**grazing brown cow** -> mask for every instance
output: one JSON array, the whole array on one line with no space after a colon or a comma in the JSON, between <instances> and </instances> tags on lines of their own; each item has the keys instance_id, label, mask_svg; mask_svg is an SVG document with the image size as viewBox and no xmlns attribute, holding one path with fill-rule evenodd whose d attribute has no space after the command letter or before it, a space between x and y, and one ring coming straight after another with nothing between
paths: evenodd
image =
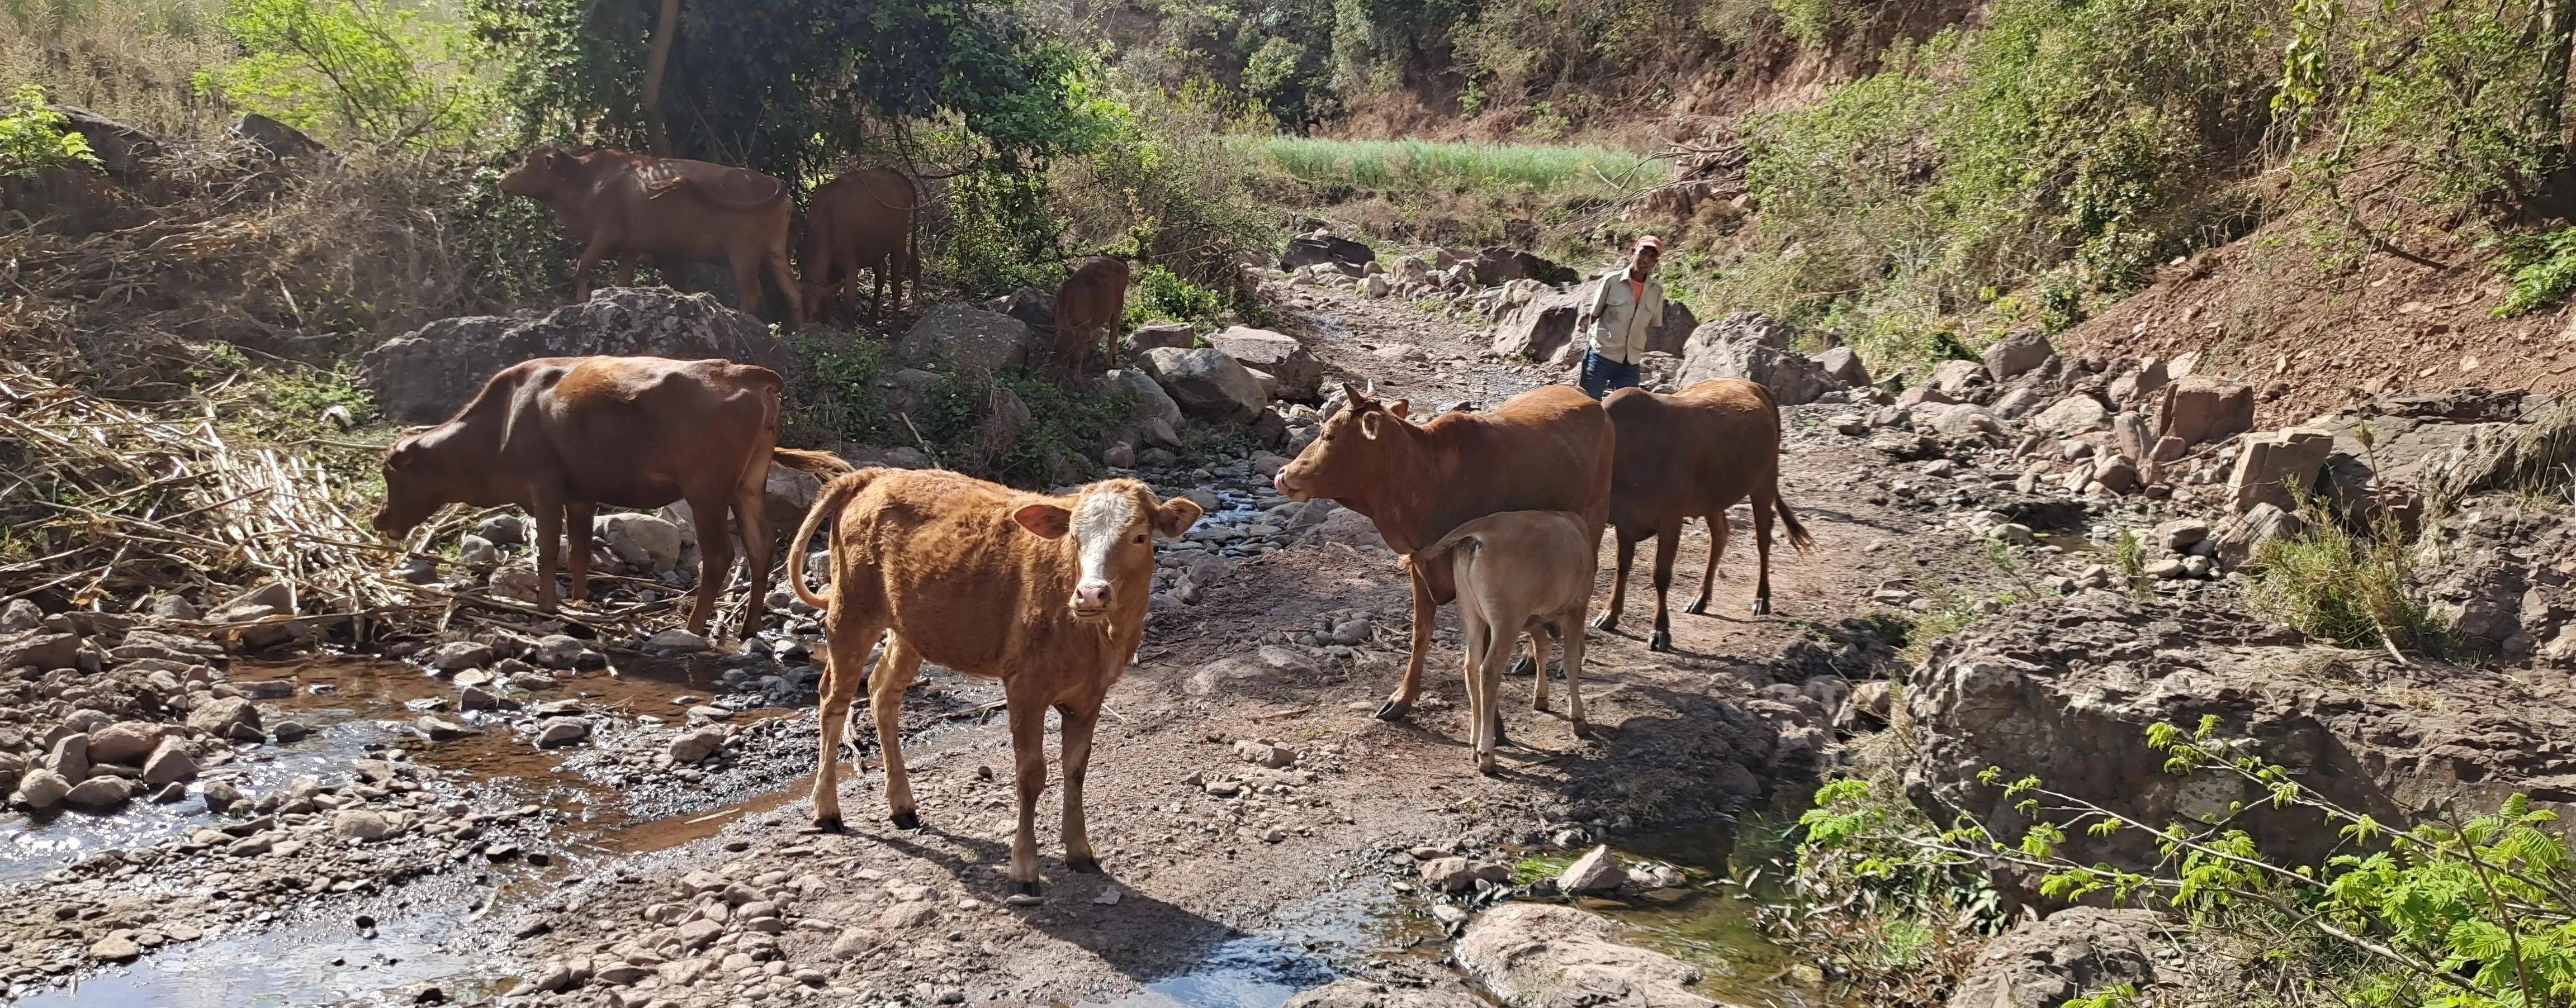
<instances>
[{"instance_id":1,"label":"grazing brown cow","mask_svg":"<svg viewBox=\"0 0 2576 1008\"><path fill-rule=\"evenodd\" d=\"M1655 625L1649 639L1649 650L1671 651L1667 593L1683 524L1690 517L1705 517L1713 536L1699 597L1684 611L1699 615L1707 610L1718 563L1729 542L1728 509L1738 501L1750 500L1760 558L1760 573L1752 612L1760 616L1770 613L1768 571L1774 513L1785 527L1790 543L1803 553L1813 540L1780 497L1778 489L1780 422L1774 398L1766 387L1746 379L1705 380L1667 396L1635 388L1616 390L1604 402L1619 437L1609 523L1616 529L1617 574L1607 608L1591 625L1607 630L1620 618L1635 545L1650 534L1658 538L1653 579L1656 595Z\"/></svg>"},{"instance_id":2,"label":"grazing brown cow","mask_svg":"<svg viewBox=\"0 0 2576 1008\"><path fill-rule=\"evenodd\" d=\"M1117 368L1118 323L1123 319L1126 293L1131 277L1127 261L1113 256L1097 256L1084 261L1060 287L1053 306L1054 336L1052 353L1053 365L1060 377L1069 378L1083 374L1097 331L1105 331L1107 367Z\"/></svg>"},{"instance_id":3,"label":"grazing brown cow","mask_svg":"<svg viewBox=\"0 0 2576 1008\"><path fill-rule=\"evenodd\" d=\"M1465 644L1464 675L1469 695L1471 744L1480 774L1495 772L1500 678L1518 635L1543 630L1562 644L1571 722L1577 735L1587 731L1579 683L1585 643L1583 623L1598 568L1598 531L1580 515L1561 511L1509 511L1486 516L1466 523L1412 558L1417 568L1444 567L1454 585ZM1549 707L1547 677L1535 677L1533 708L1544 712Z\"/></svg>"},{"instance_id":4,"label":"grazing brown cow","mask_svg":"<svg viewBox=\"0 0 2576 1008\"><path fill-rule=\"evenodd\" d=\"M726 517L730 506L750 558L746 632L759 624L772 543L762 510L771 461L826 478L850 468L831 454L777 448L781 378L766 368L723 361L599 356L530 359L500 371L450 420L400 439L383 459L386 499L372 521L379 532L400 538L447 504L520 506L535 518L540 607L555 609L558 537L570 529L571 599L586 598L593 515L598 504L647 510L685 499L693 513L702 555L701 577L687 629L704 633L732 565Z\"/></svg>"},{"instance_id":5,"label":"grazing brown cow","mask_svg":"<svg viewBox=\"0 0 2576 1008\"><path fill-rule=\"evenodd\" d=\"M1002 680L1016 766L1019 816L1009 873L1020 893L1035 894L1039 878L1033 816L1046 779L1043 727L1049 706L1060 713L1065 784L1062 837L1070 870L1098 871L1084 825L1083 786L1093 732L1106 693L1120 677L1139 643L1155 566L1152 536L1178 537L1202 515L1200 506L1182 497L1159 501L1145 484L1128 478L1096 482L1065 498L1025 493L950 472L864 469L827 483L801 526L789 564L790 585L805 602L823 609L828 645L821 695L820 757L812 792L817 826L829 832L842 828L837 792L838 752L853 697L866 681L884 762L891 821L902 830L920 827L900 749L898 722L902 697L923 660ZM803 543L834 517L829 596L816 596L805 583ZM892 630L872 681L863 674L869 648Z\"/></svg>"},{"instance_id":6,"label":"grazing brown cow","mask_svg":"<svg viewBox=\"0 0 2576 1008\"><path fill-rule=\"evenodd\" d=\"M918 196L911 178L887 169L864 169L843 174L813 191L809 206L802 264L803 310L806 318L821 321L836 294L843 313L855 319L856 277L861 268L872 272L872 317L882 320L889 286L898 309L902 303L905 281L909 279L918 298Z\"/></svg>"},{"instance_id":7,"label":"grazing brown cow","mask_svg":"<svg viewBox=\"0 0 2576 1008\"><path fill-rule=\"evenodd\" d=\"M1582 514L1595 541L1610 508L1613 428L1599 404L1570 385L1548 385L1513 397L1491 412L1451 412L1419 425L1410 420L1407 400L1380 400L1345 383L1349 404L1324 423L1321 435L1275 476L1275 489L1297 501L1326 497L1369 517L1392 551L1408 557L1472 519L1502 511L1559 510ZM1402 720L1415 700L1438 606L1456 594L1444 570L1408 563L1413 589L1412 652L1401 684L1375 716L1388 720Z\"/></svg>"},{"instance_id":8,"label":"grazing brown cow","mask_svg":"<svg viewBox=\"0 0 2576 1008\"><path fill-rule=\"evenodd\" d=\"M531 148L499 184L504 192L536 199L554 209L562 226L584 244L576 266L575 300L588 300L593 266L605 256L619 259L621 285L631 284L637 256L652 255L668 274L692 260L725 259L732 269L743 311L757 313L764 278L778 286L791 327L803 324L800 290L789 267L787 238L792 205L788 188L778 178L755 171L703 162L593 149L569 151L549 145Z\"/></svg>"}]
</instances>

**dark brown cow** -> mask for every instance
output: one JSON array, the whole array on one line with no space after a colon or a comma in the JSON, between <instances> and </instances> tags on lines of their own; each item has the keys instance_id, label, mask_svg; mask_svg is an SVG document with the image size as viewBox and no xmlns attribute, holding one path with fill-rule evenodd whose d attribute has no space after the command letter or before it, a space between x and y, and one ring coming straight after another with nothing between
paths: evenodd
<instances>
[{"instance_id":1,"label":"dark brown cow","mask_svg":"<svg viewBox=\"0 0 2576 1008\"><path fill-rule=\"evenodd\" d=\"M918 194L913 180L898 172L882 169L864 169L843 174L813 191L808 210L801 274L804 316L820 322L837 293L843 314L855 319L856 277L863 268L872 272L872 317L882 320L889 286L898 309L902 303L905 281L909 278L918 299Z\"/></svg>"},{"instance_id":2,"label":"dark brown cow","mask_svg":"<svg viewBox=\"0 0 2576 1008\"><path fill-rule=\"evenodd\" d=\"M655 157L608 150L569 151L549 145L531 148L499 184L504 192L539 200L555 210L561 225L584 245L576 266L576 301L589 298L592 267L605 256L618 258L621 285L631 284L637 256L650 255L672 275L687 261L724 258L732 268L742 310L757 313L764 278L778 286L791 326L802 325L801 292L789 267L787 238L792 206L788 189L778 178L755 171L692 160Z\"/></svg>"},{"instance_id":3,"label":"dark brown cow","mask_svg":"<svg viewBox=\"0 0 2576 1008\"><path fill-rule=\"evenodd\" d=\"M1274 488L1293 499L1329 498L1370 518L1391 549L1407 558L1471 520L1503 511L1569 511L1582 515L1596 542L1610 505L1613 430L1601 405L1570 385L1548 385L1514 397L1491 412L1452 412L1419 425L1410 420L1407 400L1381 401L1345 383L1349 404L1324 423L1320 436L1275 476ZM1413 587L1412 652L1401 684L1376 715L1389 721L1404 718L1416 696L1438 606L1450 602L1456 593L1445 566L1408 565ZM1541 654L1536 639L1531 640L1532 661Z\"/></svg>"},{"instance_id":4,"label":"dark brown cow","mask_svg":"<svg viewBox=\"0 0 2576 1008\"><path fill-rule=\"evenodd\" d=\"M1002 680L1015 760L1019 815L1009 873L1020 893L1035 894L1039 880L1033 816L1046 779L1043 727L1050 706L1060 713L1065 784L1062 833L1068 868L1081 873L1099 870L1084 827L1083 788L1092 735L1106 693L1122 675L1140 640L1155 568L1153 536L1180 536L1202 515L1200 506L1182 497L1159 501L1145 484L1128 478L1096 482L1065 498L1021 492L950 472L864 469L827 483L800 528L789 564L790 585L805 602L823 609L828 650L821 690L820 756L812 793L817 826L835 832L843 826L837 793L838 751L855 693L866 682L886 771L887 798L892 822L901 829L920 828L897 734L902 697L923 660ZM830 595L818 596L805 584L803 543L833 518ZM872 679L864 673L869 649L892 631Z\"/></svg>"},{"instance_id":5,"label":"dark brown cow","mask_svg":"<svg viewBox=\"0 0 2576 1008\"><path fill-rule=\"evenodd\" d=\"M781 378L769 369L721 360L682 361L649 357L581 357L530 359L496 373L451 420L398 440L382 462L387 497L372 521L379 532L400 538L447 504L521 507L535 518L540 607L551 612L557 603L555 575L560 534L570 529L571 599L585 599L593 518L597 505L650 510L685 499L692 511L703 558L700 581L687 627L704 633L733 562L725 516L731 508L750 557L746 633L759 623L772 542L763 514L766 481L771 461L823 477L848 471L849 466L829 454L776 448Z\"/></svg>"},{"instance_id":6,"label":"dark brown cow","mask_svg":"<svg viewBox=\"0 0 2576 1008\"><path fill-rule=\"evenodd\" d=\"M1604 404L1619 436L1609 519L1617 534L1617 573L1607 607L1591 625L1610 630L1620 617L1636 544L1650 534L1658 538L1653 579L1656 595L1655 625L1649 639L1650 650L1671 651L1667 594L1682 525L1691 517L1705 517L1713 536L1699 596L1685 611L1697 615L1707 610L1718 563L1730 538L1726 511L1738 501L1750 500L1760 558L1760 574L1752 611L1758 615L1770 613L1768 570L1774 513L1785 527L1789 542L1803 553L1813 540L1779 496L1777 477L1781 426L1775 401L1768 388L1749 380L1728 378L1703 381L1668 396L1630 387L1608 395Z\"/></svg>"},{"instance_id":7,"label":"dark brown cow","mask_svg":"<svg viewBox=\"0 0 2576 1008\"><path fill-rule=\"evenodd\" d=\"M1094 344L1094 331L1105 331L1107 365L1117 368L1118 325L1123 318L1126 293L1131 278L1127 261L1113 256L1097 256L1084 261L1060 287L1053 306L1054 334L1052 362L1060 376L1069 378L1083 373Z\"/></svg>"}]
</instances>

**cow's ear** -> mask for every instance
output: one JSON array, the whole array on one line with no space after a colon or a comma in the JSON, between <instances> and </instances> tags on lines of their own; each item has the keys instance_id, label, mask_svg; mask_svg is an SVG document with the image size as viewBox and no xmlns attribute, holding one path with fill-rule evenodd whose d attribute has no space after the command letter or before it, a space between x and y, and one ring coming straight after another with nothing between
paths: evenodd
<instances>
[{"instance_id":1,"label":"cow's ear","mask_svg":"<svg viewBox=\"0 0 2576 1008\"><path fill-rule=\"evenodd\" d=\"M1383 414L1377 411L1370 411L1361 414L1358 419L1359 430L1364 437L1372 440L1379 437L1379 430Z\"/></svg>"},{"instance_id":2,"label":"cow's ear","mask_svg":"<svg viewBox=\"0 0 2576 1008\"><path fill-rule=\"evenodd\" d=\"M1355 404L1367 401L1369 397L1367 393L1347 381L1343 381L1342 386L1347 401Z\"/></svg>"},{"instance_id":3,"label":"cow's ear","mask_svg":"<svg viewBox=\"0 0 2576 1008\"><path fill-rule=\"evenodd\" d=\"M1409 399L1399 398L1386 403L1386 409L1397 417L1409 419Z\"/></svg>"},{"instance_id":4,"label":"cow's ear","mask_svg":"<svg viewBox=\"0 0 2576 1008\"><path fill-rule=\"evenodd\" d=\"M1068 509L1049 503L1032 503L1017 509L1012 515L1013 520L1028 531L1046 539L1060 538L1067 534L1070 525L1071 513Z\"/></svg>"},{"instance_id":5,"label":"cow's ear","mask_svg":"<svg viewBox=\"0 0 2576 1008\"><path fill-rule=\"evenodd\" d=\"M1155 531L1164 538L1176 538L1182 535L1202 517L1204 510L1201 505L1185 497L1174 497L1164 501L1155 509L1154 522Z\"/></svg>"}]
</instances>

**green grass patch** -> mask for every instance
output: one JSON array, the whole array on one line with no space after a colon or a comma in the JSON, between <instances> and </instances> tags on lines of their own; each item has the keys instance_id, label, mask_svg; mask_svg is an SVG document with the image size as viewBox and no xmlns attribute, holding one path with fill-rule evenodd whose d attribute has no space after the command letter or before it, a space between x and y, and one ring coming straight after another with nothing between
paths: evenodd
<instances>
[{"instance_id":1,"label":"green grass patch","mask_svg":"<svg viewBox=\"0 0 2576 1008\"><path fill-rule=\"evenodd\" d=\"M1642 154L1596 145L1547 145L1407 140L1338 140L1312 137L1274 136L1244 141L1265 165L1312 184L1371 190L1430 192L1513 190L1533 193L1612 192L1662 180L1664 167Z\"/></svg>"},{"instance_id":2,"label":"green grass patch","mask_svg":"<svg viewBox=\"0 0 2576 1008\"><path fill-rule=\"evenodd\" d=\"M2349 530L2312 505L2302 509L2310 528L2297 534L2272 538L2258 548L2253 562L2257 572L2247 598L2255 608L2311 636L2365 648L2387 645L2438 654L2446 650L2447 636L2429 609L2407 589L2411 563L2409 544L2391 519L2363 534Z\"/></svg>"},{"instance_id":3,"label":"green grass patch","mask_svg":"<svg viewBox=\"0 0 2576 1008\"><path fill-rule=\"evenodd\" d=\"M1512 883L1519 886L1527 886L1541 879L1559 877L1572 863L1576 858L1533 854L1522 858L1512 866Z\"/></svg>"}]
</instances>

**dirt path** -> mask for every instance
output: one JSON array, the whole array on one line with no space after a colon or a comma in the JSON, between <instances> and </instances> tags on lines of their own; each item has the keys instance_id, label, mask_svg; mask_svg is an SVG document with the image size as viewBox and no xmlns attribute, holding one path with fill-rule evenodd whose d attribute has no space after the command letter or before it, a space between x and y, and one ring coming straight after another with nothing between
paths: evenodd
<instances>
[{"instance_id":1,"label":"dirt path","mask_svg":"<svg viewBox=\"0 0 2576 1008\"><path fill-rule=\"evenodd\" d=\"M1801 782L1829 733L1821 697L1886 654L1859 620L1882 582L1960 560L1919 513L1853 491L1886 457L1820 427L1820 409L1791 412L1784 494L1817 536L1814 554L1775 551L1775 617L1748 617L1753 556L1745 529L1707 616L1684 615L1709 540L1688 536L1674 578L1675 654L1645 650L1653 593L1639 570L1621 629L1596 635L1582 684L1593 735L1578 739L1561 714L1528 710L1528 678L1506 682L1508 746L1500 776L1478 777L1465 750L1455 622L1444 612L1421 703L1405 724L1368 717L1402 668L1409 593L1383 547L1312 541L1245 560L1193 605L1157 612L1136 666L1112 694L1091 765L1089 822L1106 874L1072 874L1062 865L1053 786L1038 817L1048 890L1042 906L1009 907L1003 868L1013 814L1007 741L997 712L976 709L991 687L935 675L907 705L938 708L942 725L908 750L924 829L900 832L886 822L875 753L843 787L849 835L808 835L804 780L812 745L810 709L775 721L757 780L786 785L714 814L685 814L575 851L555 891L496 909L469 908L442 948L473 953L491 986L444 980L448 997L516 990L540 1003L682 1006L752 1003L1271 1004L1338 971L1390 978L1439 970L1438 932L1410 892L1415 847L1483 853L1582 845L1729 814L1780 782ZM1290 331L1338 373L1414 399L1422 414L1463 399L1483 408L1545 380L1534 368L1484 359L1478 330L1402 306L1304 287L1285 292ZM1358 645L1296 645L1298 635L1340 629ZM1276 745L1292 756L1276 769L1250 761Z\"/></svg>"}]
</instances>

